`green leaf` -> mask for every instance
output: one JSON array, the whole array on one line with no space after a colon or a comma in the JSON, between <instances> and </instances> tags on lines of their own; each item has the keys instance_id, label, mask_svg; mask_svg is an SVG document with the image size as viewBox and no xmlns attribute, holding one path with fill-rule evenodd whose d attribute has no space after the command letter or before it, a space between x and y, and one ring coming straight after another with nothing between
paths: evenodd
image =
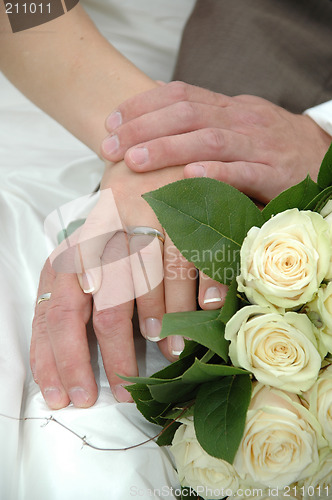
<instances>
[{"instance_id":1,"label":"green leaf","mask_svg":"<svg viewBox=\"0 0 332 500\"><path fill-rule=\"evenodd\" d=\"M202 346L198 343L194 341L186 339L184 339L185 346L179 357L180 360L188 356L194 355L195 357L199 357L203 352Z\"/></svg>"},{"instance_id":2,"label":"green leaf","mask_svg":"<svg viewBox=\"0 0 332 500\"><path fill-rule=\"evenodd\" d=\"M149 389L153 398L157 401L161 403L178 403L185 402L194 398L196 394L197 390L197 384L193 383L185 383L180 379L176 379L169 382L158 385L153 385L149 386Z\"/></svg>"},{"instance_id":3,"label":"green leaf","mask_svg":"<svg viewBox=\"0 0 332 500\"><path fill-rule=\"evenodd\" d=\"M194 406L193 402L189 402L191 403L185 403L182 407L178 405L174 406L165 416L165 418L173 420L174 419L175 420L179 418L184 418L193 417Z\"/></svg>"},{"instance_id":4,"label":"green leaf","mask_svg":"<svg viewBox=\"0 0 332 500\"><path fill-rule=\"evenodd\" d=\"M249 406L251 395L251 381L249 375L225 377L214 382L209 382L201 386L197 394L194 410L194 421L197 438L202 447L208 454L226 461L232 464L243 434L248 406Z\"/></svg>"},{"instance_id":5,"label":"green leaf","mask_svg":"<svg viewBox=\"0 0 332 500\"><path fill-rule=\"evenodd\" d=\"M224 325L218 319L220 311L196 311L177 313L169 313L164 315L162 323L161 339L171 335L180 335L188 337L211 350L217 354L227 362L228 356L228 348L229 342L224 337Z\"/></svg>"},{"instance_id":6,"label":"green leaf","mask_svg":"<svg viewBox=\"0 0 332 500\"><path fill-rule=\"evenodd\" d=\"M135 384L126 386L126 388L133 398L135 402L138 409L147 420L153 423L156 423L160 425L164 425L165 419L161 415L169 409L169 405L155 401L152 397L150 392L147 386L143 384Z\"/></svg>"},{"instance_id":7,"label":"green leaf","mask_svg":"<svg viewBox=\"0 0 332 500\"><path fill-rule=\"evenodd\" d=\"M332 184L332 142L323 160L319 171L317 180L318 184L321 188L325 188L331 186Z\"/></svg>"},{"instance_id":8,"label":"green leaf","mask_svg":"<svg viewBox=\"0 0 332 500\"><path fill-rule=\"evenodd\" d=\"M250 199L233 187L213 179L204 178L182 180L165 186L155 191L148 193L143 196L155 212L160 222L176 246L185 258L206 274L217 281L228 284L239 271L239 251L244 238L251 227L255 225L260 227L264 221L260 211Z\"/></svg>"},{"instance_id":9,"label":"green leaf","mask_svg":"<svg viewBox=\"0 0 332 500\"><path fill-rule=\"evenodd\" d=\"M225 302L218 317L219 321L226 324L239 308L239 299L237 293L237 282L235 278L231 284L229 288L227 293Z\"/></svg>"},{"instance_id":10,"label":"green leaf","mask_svg":"<svg viewBox=\"0 0 332 500\"><path fill-rule=\"evenodd\" d=\"M178 422L173 422L170 426L164 429L162 433L158 438L156 442L160 446L167 446L171 444L175 433L177 429L181 424Z\"/></svg>"},{"instance_id":11,"label":"green leaf","mask_svg":"<svg viewBox=\"0 0 332 500\"><path fill-rule=\"evenodd\" d=\"M194 364L183 374L182 379L183 382L201 384L218 379L225 376L238 375L247 375L249 371L231 366L218 364L206 364L196 359Z\"/></svg>"},{"instance_id":12,"label":"green leaf","mask_svg":"<svg viewBox=\"0 0 332 500\"><path fill-rule=\"evenodd\" d=\"M158 385L163 383L167 383L179 378L193 363L195 359L205 355L206 351L206 348L196 343L192 342L187 350L187 356L182 357L178 360L169 364L165 367L152 375L148 377L134 376L134 377L119 375L122 379L136 384L145 385ZM185 340L185 345L190 341Z\"/></svg>"},{"instance_id":13,"label":"green leaf","mask_svg":"<svg viewBox=\"0 0 332 500\"><path fill-rule=\"evenodd\" d=\"M315 198L320 193L320 187L308 176L304 180L279 194L276 198L273 199L263 208L262 213L267 221L271 216L291 208L298 208L299 210L303 210L311 200Z\"/></svg>"},{"instance_id":14,"label":"green leaf","mask_svg":"<svg viewBox=\"0 0 332 500\"><path fill-rule=\"evenodd\" d=\"M307 210L311 210L316 212L320 212L321 210L325 205L332 197L332 186L329 186L322 191L312 200L308 204L305 208Z\"/></svg>"}]
</instances>

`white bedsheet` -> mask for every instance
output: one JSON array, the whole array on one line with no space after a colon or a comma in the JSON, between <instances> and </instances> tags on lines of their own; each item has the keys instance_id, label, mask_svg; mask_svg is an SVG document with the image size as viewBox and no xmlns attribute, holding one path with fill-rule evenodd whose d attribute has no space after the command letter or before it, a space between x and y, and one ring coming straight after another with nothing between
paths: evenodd
<instances>
[{"instance_id":1,"label":"white bedsheet","mask_svg":"<svg viewBox=\"0 0 332 500\"><path fill-rule=\"evenodd\" d=\"M138 443L155 434L158 428L145 422L133 405L116 403L110 392L96 345L92 341L92 359L100 390L99 399L92 409L82 410L71 407L55 412L47 408L31 376L29 368L29 346L35 297L40 270L47 255L43 226L44 218L60 205L92 191L100 179L102 164L93 153L25 98L0 74L0 278L0 414L12 417L54 417L86 438L95 445L105 447L123 447ZM125 452L106 452L93 450L87 447L75 436L55 423L37 420L20 421L0 416L0 500L126 500L132 498L175 498L170 488L178 485L168 453L153 443ZM170 80L182 28L195 0L88 0L88 9L103 33L123 52L154 79ZM154 353L156 345L139 341L138 345L141 373L151 373L164 361ZM158 488L165 490L159 495Z\"/></svg>"}]
</instances>

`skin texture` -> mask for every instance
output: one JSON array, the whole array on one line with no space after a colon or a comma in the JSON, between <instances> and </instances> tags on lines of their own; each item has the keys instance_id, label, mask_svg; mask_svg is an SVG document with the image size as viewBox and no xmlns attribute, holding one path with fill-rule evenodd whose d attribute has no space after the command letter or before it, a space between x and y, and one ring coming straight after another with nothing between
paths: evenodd
<instances>
[{"instance_id":1,"label":"skin texture","mask_svg":"<svg viewBox=\"0 0 332 500\"><path fill-rule=\"evenodd\" d=\"M172 82L126 101L105 121L110 135L103 143L102 152L105 158L115 161L124 158L128 167L137 172L144 172L180 164L185 164L184 177L211 177L230 184L261 202L266 203L286 188L302 180L309 174L316 179L320 164L331 142L332 138L307 116L294 114L259 97L245 95L229 97L180 82ZM117 135L119 147L116 152L109 150L110 137Z\"/></svg>"}]
</instances>

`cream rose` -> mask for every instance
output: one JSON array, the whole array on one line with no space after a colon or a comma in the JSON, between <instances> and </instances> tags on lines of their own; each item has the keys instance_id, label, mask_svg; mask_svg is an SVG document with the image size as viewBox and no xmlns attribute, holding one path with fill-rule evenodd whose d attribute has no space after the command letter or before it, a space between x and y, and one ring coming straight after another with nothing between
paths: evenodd
<instances>
[{"instance_id":1,"label":"cream rose","mask_svg":"<svg viewBox=\"0 0 332 500\"><path fill-rule=\"evenodd\" d=\"M320 213L324 219L328 224L330 229L330 237L332 242L332 199L328 200L328 201L320 212ZM326 279L332 279L332 255L331 258L329 268L326 277Z\"/></svg>"},{"instance_id":2,"label":"cream rose","mask_svg":"<svg viewBox=\"0 0 332 500\"><path fill-rule=\"evenodd\" d=\"M303 494L303 500L317 500L328 499L332 497L332 450L327 448L320 451L320 457L319 466L317 472L313 475L307 478L299 489Z\"/></svg>"},{"instance_id":3,"label":"cream rose","mask_svg":"<svg viewBox=\"0 0 332 500\"><path fill-rule=\"evenodd\" d=\"M317 327L320 342L321 342L327 351L332 353L332 282L330 282L325 286L320 287L314 300L307 304L308 314Z\"/></svg>"},{"instance_id":4,"label":"cream rose","mask_svg":"<svg viewBox=\"0 0 332 500\"><path fill-rule=\"evenodd\" d=\"M319 424L310 412L302 406L299 397L258 384L254 389L251 403L248 411L244 434L234 461L234 466L243 483L251 487L259 487L282 488L303 479L316 472L318 464L318 447L325 445L325 440L321 437Z\"/></svg>"},{"instance_id":5,"label":"cream rose","mask_svg":"<svg viewBox=\"0 0 332 500\"><path fill-rule=\"evenodd\" d=\"M317 419L321 426L323 435L326 438L332 450L332 364L329 367L321 371L317 381L305 396L309 404L309 409ZM331 470L331 476L332 474L332 468ZM332 496L332 489L331 494Z\"/></svg>"},{"instance_id":6,"label":"cream rose","mask_svg":"<svg viewBox=\"0 0 332 500\"><path fill-rule=\"evenodd\" d=\"M314 333L314 327L306 315L293 312L287 312L283 315L259 306L248 306L239 310L229 321L226 325L225 338L230 341L229 355L233 365L244 368L252 372L259 382L288 391L296 393L307 390L313 385L317 378L321 367L321 357L317 350L317 343Z\"/></svg>"},{"instance_id":7,"label":"cream rose","mask_svg":"<svg viewBox=\"0 0 332 500\"><path fill-rule=\"evenodd\" d=\"M239 291L244 292L251 303L265 306L271 304L278 308L294 308L311 300L318 289L328 270L331 254L331 249L328 224L320 214L308 211L300 211L296 209L290 209L273 217L260 228L254 227L250 229L241 247L241 273L237 278Z\"/></svg>"},{"instance_id":8,"label":"cream rose","mask_svg":"<svg viewBox=\"0 0 332 500\"><path fill-rule=\"evenodd\" d=\"M175 433L170 450L174 457L179 478L181 485L193 488L202 498L209 499L219 499L224 497L223 491L236 492L239 485L239 479L233 466L225 461L211 456L201 447L197 440L193 421L189 419L183 419L182 424Z\"/></svg>"}]
</instances>

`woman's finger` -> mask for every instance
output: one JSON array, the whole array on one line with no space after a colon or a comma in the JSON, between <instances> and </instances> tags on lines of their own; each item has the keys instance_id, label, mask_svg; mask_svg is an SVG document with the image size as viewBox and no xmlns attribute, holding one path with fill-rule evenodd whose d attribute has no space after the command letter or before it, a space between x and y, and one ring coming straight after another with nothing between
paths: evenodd
<instances>
[{"instance_id":1,"label":"woman's finger","mask_svg":"<svg viewBox=\"0 0 332 500\"><path fill-rule=\"evenodd\" d=\"M196 310L197 271L194 266L184 258L173 244L170 239L166 236L164 255L165 304L167 313L191 311ZM184 347L184 339L180 336L169 336L167 339L169 353L174 360L182 351Z\"/></svg>"},{"instance_id":2,"label":"woman's finger","mask_svg":"<svg viewBox=\"0 0 332 500\"><path fill-rule=\"evenodd\" d=\"M163 244L158 238L151 235L137 234L133 234L130 238L130 248L131 264L134 287L139 320L140 330L143 336L148 340L155 342L159 342L162 322L162 318L165 312L163 277Z\"/></svg>"},{"instance_id":3,"label":"woman's finger","mask_svg":"<svg viewBox=\"0 0 332 500\"><path fill-rule=\"evenodd\" d=\"M95 293L99 290L102 280L102 271L101 258L104 252L106 245L115 234L123 231L123 226L111 188L100 190L100 197L96 205L87 218L85 223L80 229L76 245L75 266L81 288L86 293Z\"/></svg>"},{"instance_id":4,"label":"woman's finger","mask_svg":"<svg viewBox=\"0 0 332 500\"><path fill-rule=\"evenodd\" d=\"M203 273L200 272L199 277L199 304L202 309L206 310L210 310L219 309L223 306L227 292L228 288L227 286L215 281Z\"/></svg>"},{"instance_id":5,"label":"woman's finger","mask_svg":"<svg viewBox=\"0 0 332 500\"><path fill-rule=\"evenodd\" d=\"M127 384L120 376L134 376L138 375L134 343L132 322L134 298L134 292L127 238L125 233L119 233L107 243L102 259L103 273L102 283L98 291L94 296L93 325L100 347L106 374L113 393L118 401L132 401L130 395L123 387Z\"/></svg>"}]
</instances>

